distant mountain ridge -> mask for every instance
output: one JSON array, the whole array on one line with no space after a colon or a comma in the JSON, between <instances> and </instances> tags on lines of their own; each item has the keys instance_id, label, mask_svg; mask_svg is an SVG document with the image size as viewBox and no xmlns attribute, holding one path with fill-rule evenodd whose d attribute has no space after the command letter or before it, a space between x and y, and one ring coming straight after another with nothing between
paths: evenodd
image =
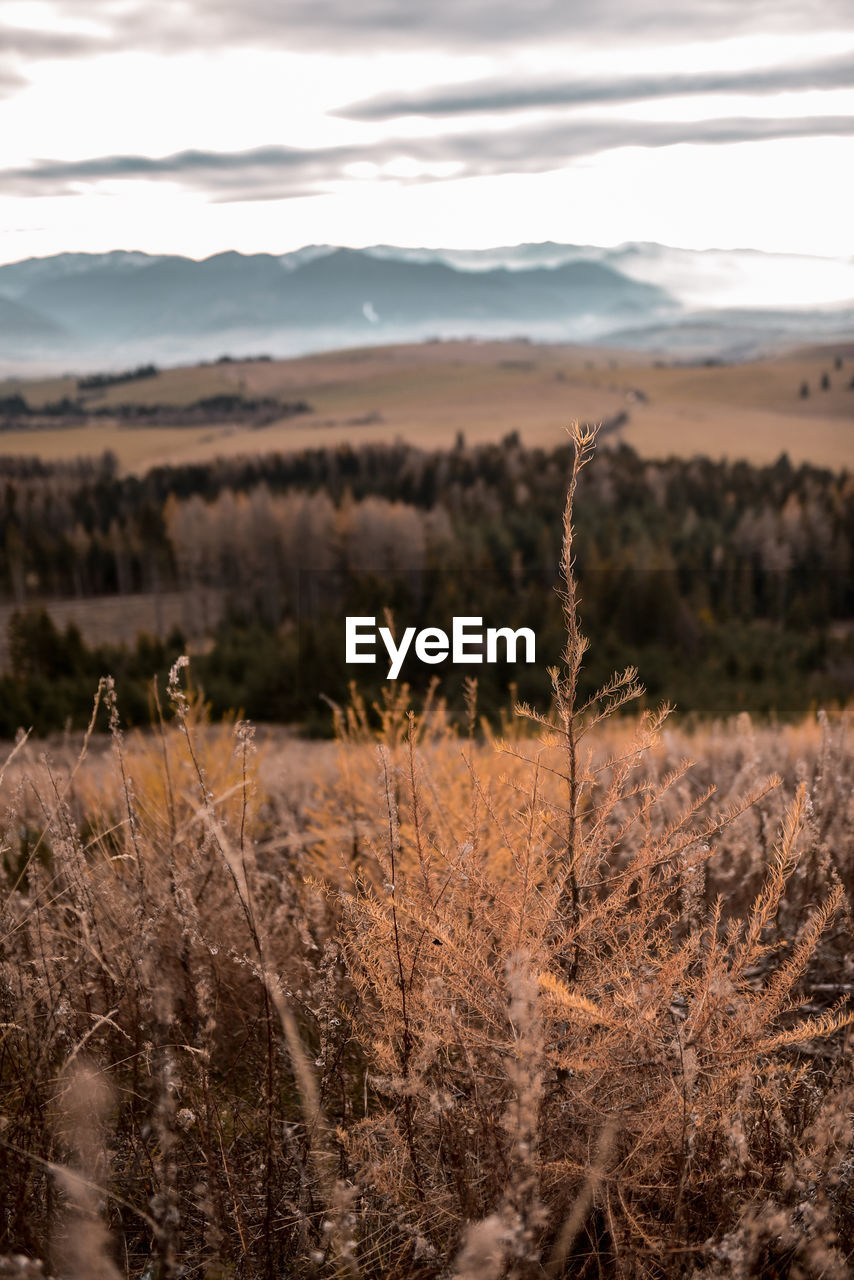
<instances>
[{"instance_id":1,"label":"distant mountain ridge","mask_svg":"<svg viewBox=\"0 0 854 1280\"><path fill-rule=\"evenodd\" d=\"M51 320L18 301L0 294L0 351L5 343L23 340L28 341L51 341L62 340L65 336L61 328Z\"/></svg>"},{"instance_id":2,"label":"distant mountain ridge","mask_svg":"<svg viewBox=\"0 0 854 1280\"><path fill-rule=\"evenodd\" d=\"M0 266L0 365L52 364L57 367L106 368L154 358L166 363L264 351L282 355L347 346L412 341L434 336L527 336L537 340L598 342L634 337L647 349L675 334L693 311L704 311L700 344L716 348L715 323L701 303L705 292L725 300L740 288L748 306L751 296L743 283L751 271L780 291L780 272L845 295L839 264L822 284L830 260L774 259L748 251L699 253L640 243L607 248L546 243L482 250L407 249L381 245L355 250L315 244L284 255L223 252L202 260L119 250L100 254L63 254ZM799 330L797 308L785 308L785 324L778 305L768 335ZM764 323L753 305L749 330L761 344ZM844 330L850 319L836 308Z\"/></svg>"}]
</instances>

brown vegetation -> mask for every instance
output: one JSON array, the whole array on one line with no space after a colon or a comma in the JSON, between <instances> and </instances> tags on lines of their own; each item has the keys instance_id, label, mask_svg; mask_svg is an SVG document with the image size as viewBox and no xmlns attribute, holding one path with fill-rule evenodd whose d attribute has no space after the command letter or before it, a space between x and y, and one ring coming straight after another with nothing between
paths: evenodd
<instances>
[{"instance_id":1,"label":"brown vegetation","mask_svg":"<svg viewBox=\"0 0 854 1280\"><path fill-rule=\"evenodd\" d=\"M146 737L123 738L110 682L99 691L112 710L112 768L86 754L56 768L23 743L4 773L0 999L0 1274L29 1278L36 1258L60 1277L282 1276L445 1277L845 1277L854 1247L850 1068L845 1055L850 985L848 910L854 872L853 755L843 724L809 729L780 780L745 719L732 734L707 738L700 766L690 769L662 711L634 723L609 716L638 692L631 668L582 703L577 681L585 650L573 572L572 498L593 437L577 429L562 560L567 640L548 716L523 707L498 741L479 742L475 687L471 686L469 738L453 735L435 698L416 717L401 690L373 714L358 699L337 711L337 762L290 785L268 758L260 771L250 728L205 730L175 667L168 692L178 723Z\"/></svg>"},{"instance_id":2,"label":"brown vegetation","mask_svg":"<svg viewBox=\"0 0 854 1280\"><path fill-rule=\"evenodd\" d=\"M209 397L235 396L311 403L314 412L286 417L255 433L249 420L217 425L217 414L210 413L204 426L154 426L132 433L96 419L81 427L40 430L36 442L30 431L3 432L3 453L60 460L114 450L124 470L141 474L156 465L202 462L263 452L354 444L403 441L424 448L451 448L462 429L469 444L496 442L517 429L526 447L550 446L568 416L599 423L629 414L620 437L646 457L709 455L769 464L786 451L793 461L840 468L851 462L850 425L854 411L850 380L851 344L809 348L739 363L665 361L604 348L501 342L450 341L328 353L285 360L240 360L160 371L156 376L87 393L87 409L104 413L126 404L186 406ZM8 380L0 386L0 398L21 394L35 407L78 394L75 379ZM804 381L817 390L823 373L831 369L829 390L803 399L799 390ZM841 372L833 369L835 357L843 362Z\"/></svg>"}]
</instances>

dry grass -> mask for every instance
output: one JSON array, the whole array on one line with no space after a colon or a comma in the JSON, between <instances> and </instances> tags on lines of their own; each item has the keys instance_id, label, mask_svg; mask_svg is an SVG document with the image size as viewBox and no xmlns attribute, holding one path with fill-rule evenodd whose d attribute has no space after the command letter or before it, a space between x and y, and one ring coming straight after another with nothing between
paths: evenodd
<instances>
[{"instance_id":1,"label":"dry grass","mask_svg":"<svg viewBox=\"0 0 854 1280\"><path fill-rule=\"evenodd\" d=\"M336 755L318 747L290 779L277 776L297 748L260 758L248 726L206 728L182 691L180 666L169 685L176 722L148 736L123 737L109 683L100 692L114 713L109 753L91 743L53 766L26 742L6 770L1 811L5 866L0 927L0 1274L29 1278L36 1258L57 1276L209 1277L576 1277L844 1277L854 1250L850 1066L846 1057L851 970L848 905L854 873L853 752L842 723L754 735L748 721L694 740L705 758L690 770L663 714L633 721L610 717L636 690L634 671L618 676L588 705L576 704L576 677L584 652L572 572L572 497L593 440L579 432L563 543L567 642L548 715L522 708L498 740L481 741L473 686L468 739L453 735L437 699L413 716L401 688L373 716L358 699L339 711Z\"/></svg>"},{"instance_id":2,"label":"dry grass","mask_svg":"<svg viewBox=\"0 0 854 1280\"><path fill-rule=\"evenodd\" d=\"M621 436L644 456L691 455L743 458L760 465L775 461L784 450L794 460L841 468L851 463L850 427L854 412L854 393L849 388L854 366L848 344L842 370L834 370L835 349L814 348L726 367L659 366L650 359L604 349L502 342L446 342L330 353L298 359L179 368L139 383L114 387L88 401L94 406L126 402L181 404L223 392L307 400L316 411L257 430L235 426L118 428L108 423L61 430L3 432L3 453L62 459L114 450L124 470L141 473L154 465L209 461L215 458L345 444L404 441L428 448L451 448L460 429L471 444L495 442L517 429L526 445L549 447L568 415L583 421L604 421L625 410L631 417ZM52 382L7 382L7 395L19 390L37 404L74 392L67 379ZM832 382L829 391L820 391L821 374L827 371ZM812 394L802 400L798 388L807 380Z\"/></svg>"},{"instance_id":3,"label":"dry grass","mask_svg":"<svg viewBox=\"0 0 854 1280\"><path fill-rule=\"evenodd\" d=\"M213 588L198 587L193 592L179 591L136 593L114 596L28 602L28 607L43 607L59 630L64 630L71 624L77 628L85 644L92 647L107 643L132 647L142 634L164 639L177 627L193 647L204 642L224 614L224 593ZM20 605L0 605L0 671L7 670L9 659L9 623Z\"/></svg>"}]
</instances>

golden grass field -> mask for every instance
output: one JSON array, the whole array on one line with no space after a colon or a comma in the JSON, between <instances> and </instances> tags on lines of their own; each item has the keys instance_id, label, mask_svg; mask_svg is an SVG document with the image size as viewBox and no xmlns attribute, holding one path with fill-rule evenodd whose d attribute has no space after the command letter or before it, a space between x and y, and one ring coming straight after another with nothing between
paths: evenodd
<instances>
[{"instance_id":1,"label":"golden grass field","mask_svg":"<svg viewBox=\"0 0 854 1280\"><path fill-rule=\"evenodd\" d=\"M179 721L159 732L22 744L3 770L8 833L2 872L3 1124L0 1152L7 1210L0 1224L0 1274L10 1279L131 1280L192 1273L209 1280L478 1280L679 1279L720 1280L757 1276L845 1280L852 1257L850 921L852 752L844 720L755 730L747 717L688 734L628 718L590 725L577 778L567 750L520 727L502 742L457 739L438 706L411 720L392 698L383 730L371 731L355 703L336 743L308 743L239 726L201 724L175 685ZM531 1266L505 1269L524 1249Z\"/></svg>"},{"instance_id":2,"label":"golden grass field","mask_svg":"<svg viewBox=\"0 0 854 1280\"><path fill-rule=\"evenodd\" d=\"M507 342L454 341L338 352L278 361L242 361L165 370L155 378L114 386L86 400L93 407L129 402L179 405L220 393L307 400L314 411L261 428L237 425L120 427L106 420L80 427L3 432L0 453L62 459L114 450L124 471L140 473L155 465L201 462L217 457L399 440L428 447L450 447L461 430L469 444L498 440L516 430L527 445L553 446L569 420L600 422L625 411L630 416L619 437L646 456L703 454L768 464L785 451L795 463L805 461L837 468L851 465L854 454L854 343L808 348L739 364L717 365L666 364L635 355L590 348ZM34 406L77 392L74 378L0 383L0 396L22 392ZM830 389L819 389L823 373L830 375ZM810 395L799 395L802 382L809 383Z\"/></svg>"}]
</instances>

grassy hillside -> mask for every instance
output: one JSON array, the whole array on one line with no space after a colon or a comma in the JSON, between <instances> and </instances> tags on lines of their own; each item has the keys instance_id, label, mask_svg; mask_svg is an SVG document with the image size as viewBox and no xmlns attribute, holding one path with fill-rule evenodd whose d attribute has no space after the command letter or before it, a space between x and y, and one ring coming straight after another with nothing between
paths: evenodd
<instances>
[{"instance_id":1,"label":"grassy hillside","mask_svg":"<svg viewBox=\"0 0 854 1280\"><path fill-rule=\"evenodd\" d=\"M807 349L742 364L696 365L665 364L603 350L518 343L437 342L414 346L349 351L285 361L238 361L167 370L158 376L85 393L85 404L93 410L123 404L182 406L221 393L308 401L313 412L261 427L252 422L185 426L131 426L100 419L83 425L4 430L0 436L0 453L61 460L113 450L125 470L140 473L155 465L205 461L217 457L401 439L427 448L452 446L461 431L470 443L497 441L516 429L526 444L550 447L569 420L607 422L627 414L619 436L646 457L706 455L769 463L787 451L792 461L839 467L849 465L854 454L854 346ZM65 378L30 382L12 379L0 384L0 398L20 393L35 407L77 395L77 380Z\"/></svg>"}]
</instances>

